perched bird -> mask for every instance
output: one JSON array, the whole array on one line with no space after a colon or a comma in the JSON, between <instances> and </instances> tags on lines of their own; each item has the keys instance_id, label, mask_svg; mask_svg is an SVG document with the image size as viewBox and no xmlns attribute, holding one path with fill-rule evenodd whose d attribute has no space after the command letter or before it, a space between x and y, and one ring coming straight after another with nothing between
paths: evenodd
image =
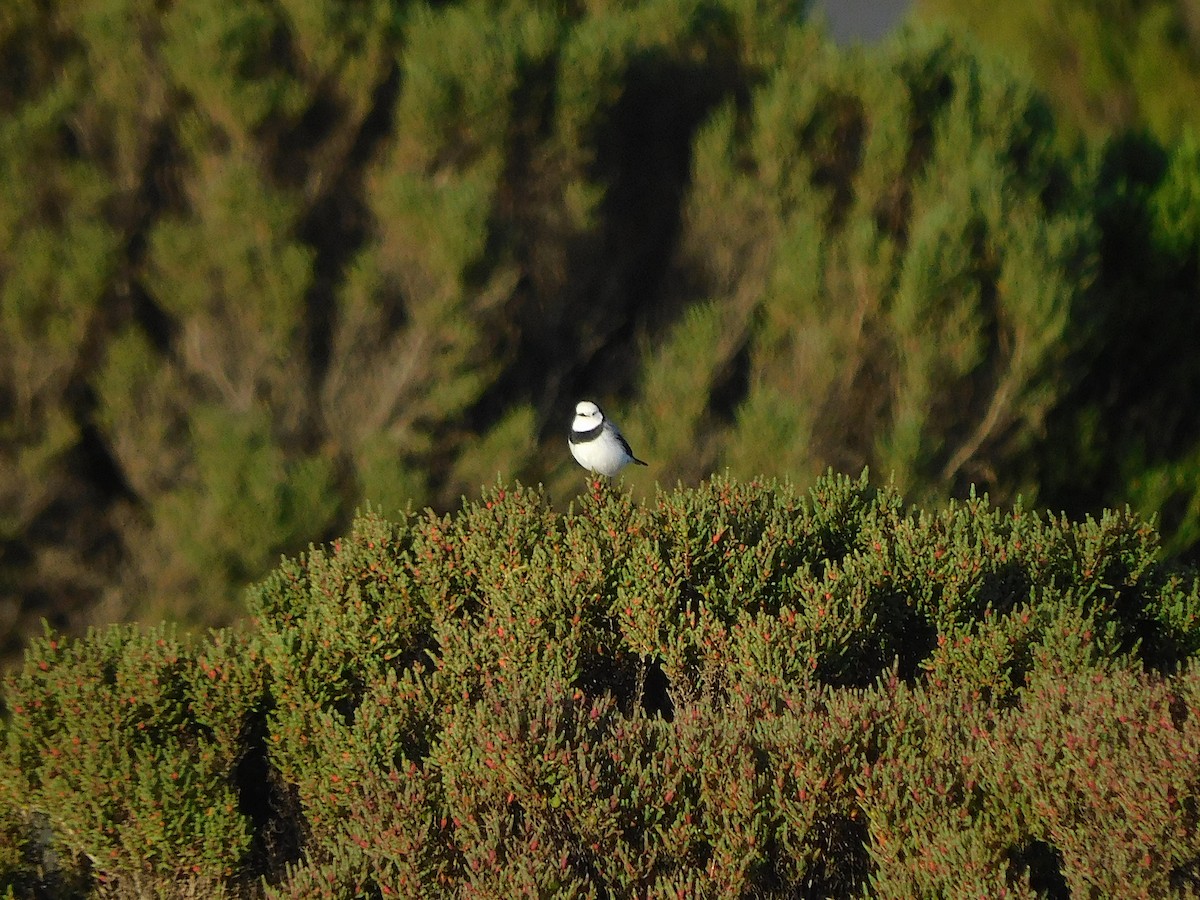
<instances>
[{"instance_id":1,"label":"perched bird","mask_svg":"<svg viewBox=\"0 0 1200 900\"><path fill-rule=\"evenodd\" d=\"M628 443L614 423L608 419L594 402L582 401L577 404L569 436L569 446L572 454L578 463L591 472L613 477L630 462L645 466L645 462L635 457Z\"/></svg>"}]
</instances>

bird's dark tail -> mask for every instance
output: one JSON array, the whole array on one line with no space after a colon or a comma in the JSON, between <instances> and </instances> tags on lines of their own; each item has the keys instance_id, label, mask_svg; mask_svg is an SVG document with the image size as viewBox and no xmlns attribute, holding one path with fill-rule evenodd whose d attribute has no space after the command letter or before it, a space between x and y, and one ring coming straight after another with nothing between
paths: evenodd
<instances>
[{"instance_id":1,"label":"bird's dark tail","mask_svg":"<svg viewBox=\"0 0 1200 900\"><path fill-rule=\"evenodd\" d=\"M647 463L635 457L632 457L631 460L634 463L644 466L648 466Z\"/></svg>"}]
</instances>

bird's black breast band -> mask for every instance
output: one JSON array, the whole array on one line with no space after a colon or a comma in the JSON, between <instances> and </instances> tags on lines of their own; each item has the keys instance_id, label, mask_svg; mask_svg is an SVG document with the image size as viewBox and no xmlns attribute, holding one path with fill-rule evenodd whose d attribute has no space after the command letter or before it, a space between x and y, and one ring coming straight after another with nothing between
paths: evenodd
<instances>
[{"instance_id":1,"label":"bird's black breast band","mask_svg":"<svg viewBox=\"0 0 1200 900\"><path fill-rule=\"evenodd\" d=\"M585 443L595 439L600 435L604 426L603 422L594 428L587 431L580 432L572 429L569 436L569 443L574 444Z\"/></svg>"}]
</instances>

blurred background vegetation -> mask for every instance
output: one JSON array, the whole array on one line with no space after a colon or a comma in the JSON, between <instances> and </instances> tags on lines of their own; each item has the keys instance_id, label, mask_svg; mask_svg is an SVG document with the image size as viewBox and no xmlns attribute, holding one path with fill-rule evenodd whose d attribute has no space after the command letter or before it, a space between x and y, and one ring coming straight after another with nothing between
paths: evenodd
<instances>
[{"instance_id":1,"label":"blurred background vegetation","mask_svg":"<svg viewBox=\"0 0 1200 900\"><path fill-rule=\"evenodd\" d=\"M243 615L242 589L289 553L342 532L358 506L450 508L498 475L543 482L564 507L584 484L563 437L574 401L586 395L608 405L650 468L629 477L636 493L729 469L736 476L787 475L804 486L827 467L894 479L914 502L981 491L1078 515L1127 504L1160 518L1167 554L1194 561L1200 535L1200 0L1112 3L921 0L904 29L873 47L839 48L809 23L805 4L754 0L409 3L401 0L8 1L0 13L0 648L9 658L44 617L63 630L124 618L220 625Z\"/></svg>"}]
</instances>

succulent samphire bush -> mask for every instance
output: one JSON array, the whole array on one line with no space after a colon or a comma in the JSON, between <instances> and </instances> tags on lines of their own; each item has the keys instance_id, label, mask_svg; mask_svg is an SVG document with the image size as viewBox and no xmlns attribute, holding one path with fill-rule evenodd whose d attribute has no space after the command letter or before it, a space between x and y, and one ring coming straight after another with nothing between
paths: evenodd
<instances>
[{"instance_id":1,"label":"succulent samphire bush","mask_svg":"<svg viewBox=\"0 0 1200 900\"><path fill-rule=\"evenodd\" d=\"M555 512L544 490L500 484L452 515L362 513L347 536L285 563L253 593L254 627L186 639L167 629L109 628L72 641L47 632L7 682L0 780L0 886L13 896L454 897L1196 896L1200 891L1200 682L1193 661L1200 647L1196 575L1157 563L1155 529L1126 512L1075 522L974 497L934 510L910 510L893 488L830 473L804 494L787 483L714 479L637 504L619 486L592 484L566 514Z\"/></svg>"}]
</instances>

